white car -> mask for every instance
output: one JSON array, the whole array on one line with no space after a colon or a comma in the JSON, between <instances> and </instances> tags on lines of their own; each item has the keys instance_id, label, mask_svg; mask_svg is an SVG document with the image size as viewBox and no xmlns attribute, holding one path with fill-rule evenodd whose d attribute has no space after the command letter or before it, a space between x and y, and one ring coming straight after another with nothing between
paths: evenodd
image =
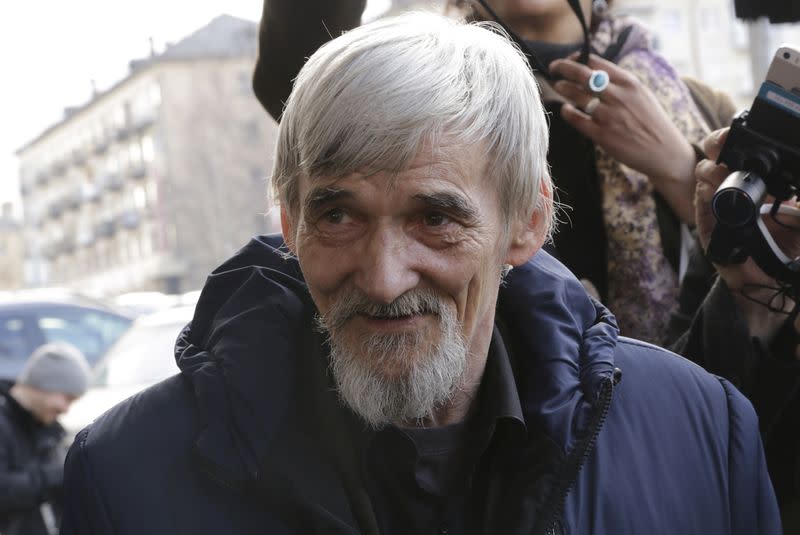
<instances>
[{"instance_id":1,"label":"white car","mask_svg":"<svg viewBox=\"0 0 800 535\"><path fill-rule=\"evenodd\" d=\"M85 395L75 401L67 412L59 418L67 433L67 438L70 443L77 433L113 406L142 390L179 372L174 356L174 348L177 337L185 325L191 321L194 313L194 306L182 306L161 311L138 318L130 329L111 347L95 369L92 385Z\"/></svg>"}]
</instances>

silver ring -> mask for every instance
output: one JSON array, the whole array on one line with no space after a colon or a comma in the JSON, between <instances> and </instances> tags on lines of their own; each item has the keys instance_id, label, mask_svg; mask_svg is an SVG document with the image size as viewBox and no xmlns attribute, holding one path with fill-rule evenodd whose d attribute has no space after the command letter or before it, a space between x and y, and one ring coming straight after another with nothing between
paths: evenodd
<instances>
[{"instance_id":1,"label":"silver ring","mask_svg":"<svg viewBox=\"0 0 800 535\"><path fill-rule=\"evenodd\" d=\"M607 72L603 70L593 70L591 73L587 84L589 91L596 95L602 93L610 84L610 78Z\"/></svg>"},{"instance_id":2,"label":"silver ring","mask_svg":"<svg viewBox=\"0 0 800 535\"><path fill-rule=\"evenodd\" d=\"M590 116L592 116L593 113L599 105L601 101L598 97L592 97L583 108L583 112Z\"/></svg>"}]
</instances>

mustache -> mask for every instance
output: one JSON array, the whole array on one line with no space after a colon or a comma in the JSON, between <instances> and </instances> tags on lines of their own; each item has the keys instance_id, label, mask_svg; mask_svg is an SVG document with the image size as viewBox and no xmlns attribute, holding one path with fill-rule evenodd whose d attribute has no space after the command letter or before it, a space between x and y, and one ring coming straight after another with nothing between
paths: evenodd
<instances>
[{"instance_id":1,"label":"mustache","mask_svg":"<svg viewBox=\"0 0 800 535\"><path fill-rule=\"evenodd\" d=\"M438 293L428 289L413 289L403 294L389 304L374 303L362 290L353 289L334 302L328 311L317 318L319 327L326 331L331 332L342 328L347 321L358 315L390 319L421 314L431 314L440 315L443 309L442 298Z\"/></svg>"}]
</instances>

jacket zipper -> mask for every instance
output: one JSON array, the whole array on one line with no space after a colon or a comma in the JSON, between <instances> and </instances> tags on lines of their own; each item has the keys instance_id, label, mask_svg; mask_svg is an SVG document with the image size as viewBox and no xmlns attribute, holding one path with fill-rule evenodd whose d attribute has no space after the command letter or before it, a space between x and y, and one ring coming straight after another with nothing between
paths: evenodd
<instances>
[{"instance_id":1,"label":"jacket zipper","mask_svg":"<svg viewBox=\"0 0 800 535\"><path fill-rule=\"evenodd\" d=\"M550 506L544 509L542 517L545 521L543 535L558 535L563 533L563 529L559 520L564 508L567 496L586 460L593 450L598 436L601 430L610 408L614 386L619 382L620 372L615 368L613 377L609 378L602 383L598 397L600 403L590 425L590 432L579 444L565 461L562 473L563 475L556 484L555 499L550 502Z\"/></svg>"}]
</instances>

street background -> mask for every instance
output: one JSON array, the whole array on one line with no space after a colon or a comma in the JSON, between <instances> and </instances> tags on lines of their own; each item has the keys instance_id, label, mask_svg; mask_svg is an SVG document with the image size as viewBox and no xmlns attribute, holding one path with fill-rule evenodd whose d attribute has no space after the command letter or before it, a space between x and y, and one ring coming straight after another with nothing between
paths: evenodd
<instances>
[{"instance_id":1,"label":"street background","mask_svg":"<svg viewBox=\"0 0 800 535\"><path fill-rule=\"evenodd\" d=\"M61 286L104 297L137 291L159 291L173 294L198 289L208 272L254 234L278 230L267 187L275 125L262 111L249 89L261 4L258 0L176 0L172 1L33 0L7 4L0 19L0 58L5 68L0 115L0 289ZM729 93L742 108L748 106L775 49L783 42L800 43L800 27L792 24L771 25L766 19L746 23L735 18L732 0L616 0L614 8L640 18L653 30L658 50L683 74L693 76ZM410 8L441 9L441 1L370 0L365 20Z\"/></svg>"}]
</instances>

